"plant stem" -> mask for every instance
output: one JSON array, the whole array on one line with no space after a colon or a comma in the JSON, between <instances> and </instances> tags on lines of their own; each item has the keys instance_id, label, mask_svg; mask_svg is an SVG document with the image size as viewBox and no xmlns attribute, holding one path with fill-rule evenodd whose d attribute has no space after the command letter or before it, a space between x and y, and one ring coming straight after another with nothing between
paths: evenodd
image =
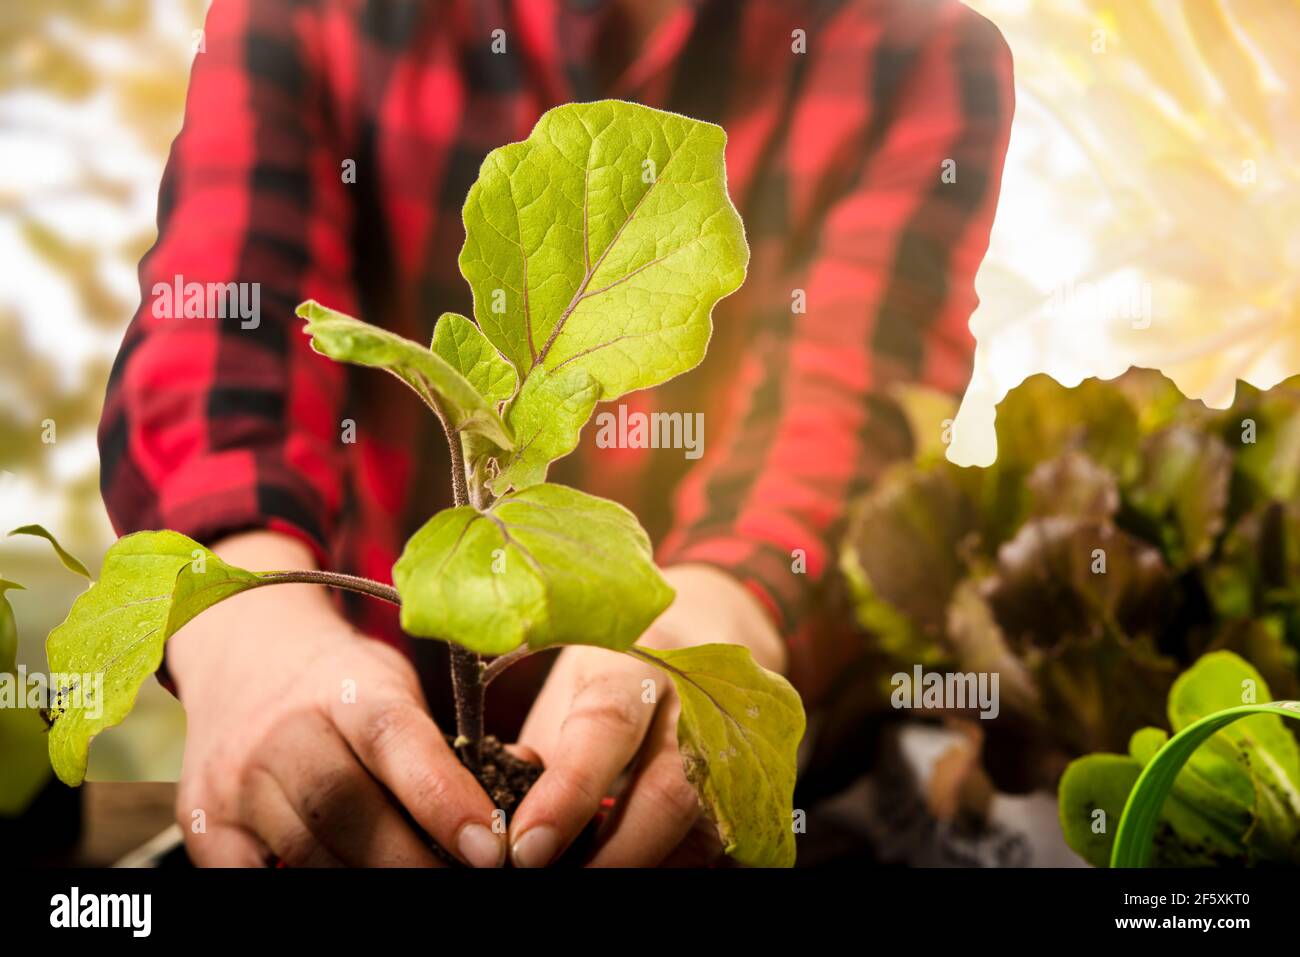
<instances>
[{"instance_id":1,"label":"plant stem","mask_svg":"<svg viewBox=\"0 0 1300 957\"><path fill-rule=\"evenodd\" d=\"M517 662L534 653L534 650L526 645L521 646L485 664L482 670L482 680L485 687L503 672Z\"/></svg>"},{"instance_id":2,"label":"plant stem","mask_svg":"<svg viewBox=\"0 0 1300 957\"><path fill-rule=\"evenodd\" d=\"M483 679L484 665L479 655L455 643L449 643L451 674L456 715L457 731L456 746L467 767L477 773L481 766L481 745L484 734L483 710L486 684ZM451 429L445 415L438 413L448 441L451 463L451 478L454 505L458 507L468 505L469 501L464 456L459 434Z\"/></svg>"},{"instance_id":3,"label":"plant stem","mask_svg":"<svg viewBox=\"0 0 1300 957\"><path fill-rule=\"evenodd\" d=\"M323 585L371 596L400 606L400 596L395 588L366 578L338 573L322 571L286 571L260 574L261 583L265 585L299 583Z\"/></svg>"}]
</instances>

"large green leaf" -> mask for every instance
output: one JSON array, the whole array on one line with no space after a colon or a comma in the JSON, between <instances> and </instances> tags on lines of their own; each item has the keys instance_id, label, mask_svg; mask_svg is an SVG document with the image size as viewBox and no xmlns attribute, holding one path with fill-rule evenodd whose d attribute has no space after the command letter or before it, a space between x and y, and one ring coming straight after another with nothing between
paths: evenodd
<instances>
[{"instance_id":1,"label":"large green leaf","mask_svg":"<svg viewBox=\"0 0 1300 957\"><path fill-rule=\"evenodd\" d=\"M307 320L304 331L311 336L313 348L330 359L383 369L397 376L409 386L430 406L445 416L451 428L459 432L478 434L506 450L513 449L513 437L491 401L440 354L392 332L356 319L308 300L297 307L297 315Z\"/></svg>"},{"instance_id":2,"label":"large green leaf","mask_svg":"<svg viewBox=\"0 0 1300 957\"><path fill-rule=\"evenodd\" d=\"M597 382L603 401L665 381L699 364L710 338L713 305L741 285L749 255L741 222L727 195L724 159L725 135L721 127L635 104L606 101L560 106L543 114L528 139L490 152L464 205L465 240L459 267L474 290L474 315L484 334L513 365L524 383L514 413L544 423L552 397L549 390L528 390L527 379L541 371L580 370ZM573 417L556 418L535 446L568 451L577 443ZM512 476L517 487L540 479L537 465ZM520 409L535 402L539 410Z\"/></svg>"},{"instance_id":3,"label":"large green leaf","mask_svg":"<svg viewBox=\"0 0 1300 957\"><path fill-rule=\"evenodd\" d=\"M122 538L105 554L100 579L76 600L66 620L50 633L46 645L51 675L66 676L52 711L53 725L49 733L49 757L57 775L67 784L76 786L84 779L90 740L99 732L122 721L130 711L142 684L161 665L165 641L189 620L218 601L259 584L259 576L225 564L216 555L188 537L171 531L139 532ZM75 688L71 684L87 680L102 681L102 692L95 698L93 687Z\"/></svg>"},{"instance_id":4,"label":"large green leaf","mask_svg":"<svg viewBox=\"0 0 1300 957\"><path fill-rule=\"evenodd\" d=\"M1244 863L1248 854L1245 839L1253 820L1253 798L1249 776L1241 769L1232 780L1219 779L1199 765L1191 764L1183 769L1165 804L1158 827L1158 863L1162 866L1205 867ZM1060 818L1067 844L1088 862L1101 868L1109 865L1118 828L1128 798L1145 765L1152 760L1169 737L1161 729L1145 728L1133 734L1129 754L1090 754L1071 762L1061 778L1058 797Z\"/></svg>"},{"instance_id":5,"label":"large green leaf","mask_svg":"<svg viewBox=\"0 0 1300 957\"><path fill-rule=\"evenodd\" d=\"M674 594L653 564L649 539L633 515L620 505L562 486L543 483L498 499L485 512L466 506L441 511L412 536L394 567L394 580L402 599L401 624L408 634L451 641L484 654L501 655L525 643L535 648L559 644L590 644L622 650L630 646L671 602Z\"/></svg>"},{"instance_id":6,"label":"large green leaf","mask_svg":"<svg viewBox=\"0 0 1300 957\"><path fill-rule=\"evenodd\" d=\"M785 679L760 667L744 647L725 644L708 644L670 651L636 647L632 652L662 667L673 682L682 703L677 732L687 776L695 788L704 809L715 824L727 853L740 863L752 866L791 866L796 858L792 805L797 766L797 750L805 729L805 716L799 695Z\"/></svg>"}]
</instances>

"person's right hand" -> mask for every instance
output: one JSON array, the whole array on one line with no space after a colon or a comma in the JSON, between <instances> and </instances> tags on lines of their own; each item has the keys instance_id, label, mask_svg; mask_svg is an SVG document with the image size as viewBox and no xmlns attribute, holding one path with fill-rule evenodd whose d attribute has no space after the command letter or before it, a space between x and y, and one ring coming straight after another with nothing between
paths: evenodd
<instances>
[{"instance_id":1,"label":"person's right hand","mask_svg":"<svg viewBox=\"0 0 1300 957\"><path fill-rule=\"evenodd\" d=\"M453 753L427 711L413 666L399 651L359 634L341 618L319 586L274 584L219 603L184 627L169 643L168 663L187 713L188 729L176 813L190 857L201 866L264 866L272 853L290 866L436 866L440 863L402 814L401 807L441 846L474 867L501 866L506 854L505 834L493 832L493 802ZM226 560L252 570L314 568L308 549L293 540L267 531L229 538L214 549Z\"/></svg>"}]
</instances>

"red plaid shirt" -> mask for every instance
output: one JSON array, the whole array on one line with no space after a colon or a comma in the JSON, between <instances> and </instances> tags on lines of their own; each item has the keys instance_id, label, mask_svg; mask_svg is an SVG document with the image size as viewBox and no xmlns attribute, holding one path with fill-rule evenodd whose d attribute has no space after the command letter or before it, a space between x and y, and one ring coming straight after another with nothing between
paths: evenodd
<instances>
[{"instance_id":1,"label":"red plaid shirt","mask_svg":"<svg viewBox=\"0 0 1300 957\"><path fill-rule=\"evenodd\" d=\"M449 499L447 450L433 417L387 375L338 365L311 352L292 309L308 297L425 342L442 310L471 314L469 288L457 270L463 200L488 150L526 136L544 109L569 101L619 97L712 121L726 128L730 192L745 221L753 256L745 286L718 306L710 352L702 367L654 390L624 397L631 411L705 412L705 454L695 463L679 450L597 449L590 425L576 454L552 467L551 479L622 501L642 518L664 564L697 561L725 567L756 593L790 639L792 679L814 699L862 643L845 626L810 614L835 566L835 537L848 505L891 460L909 454L911 440L890 388L912 380L957 393L969 379L974 276L988 242L1012 113L1011 55L995 27L954 0L699 0L678 6L611 85L595 73L596 46L610 42L605 5L589 0L214 0L194 65L182 130L173 146L161 188L158 240L141 265L142 305L126 333L109 385L100 433L103 495L119 532L168 526L206 542L251 527L287 532L311 544L324 566L387 581L405 538ZM259 282L262 321L156 318L152 289L179 276L186 282ZM403 644L391 607L349 598L346 609L368 632Z\"/></svg>"}]
</instances>

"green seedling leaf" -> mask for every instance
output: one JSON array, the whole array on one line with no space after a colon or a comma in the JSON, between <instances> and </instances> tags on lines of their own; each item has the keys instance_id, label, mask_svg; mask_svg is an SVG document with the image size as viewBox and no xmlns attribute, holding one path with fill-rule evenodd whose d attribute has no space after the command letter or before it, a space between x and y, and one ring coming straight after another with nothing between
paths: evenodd
<instances>
[{"instance_id":1,"label":"green seedling leaf","mask_svg":"<svg viewBox=\"0 0 1300 957\"><path fill-rule=\"evenodd\" d=\"M1290 730L1272 714L1234 721L1196 752L1195 764L1208 771L1207 777L1220 786L1239 775L1242 761L1257 784L1257 814L1272 843L1287 847L1300 836L1300 748ZM1175 682L1169 696L1168 707L1170 725L1176 733L1206 717L1249 702L1272 699L1271 691L1256 669L1232 652L1220 651L1203 656Z\"/></svg>"},{"instance_id":2,"label":"green seedling leaf","mask_svg":"<svg viewBox=\"0 0 1300 957\"><path fill-rule=\"evenodd\" d=\"M411 537L394 568L394 580L402 599L401 625L408 634L451 641L482 654L501 655L525 643L535 649L560 644L587 644L626 650L671 602L674 594L653 563L649 539L633 515L620 505L562 486L545 483L501 497L484 512L467 506L441 511Z\"/></svg>"},{"instance_id":3,"label":"green seedling leaf","mask_svg":"<svg viewBox=\"0 0 1300 957\"><path fill-rule=\"evenodd\" d=\"M50 633L46 645L51 675L61 675L76 683L88 676L103 683L98 696L89 688L61 687L52 712L53 724L49 732L49 758L61 781L76 787L84 778L90 741L97 733L122 721L131 710L142 683L161 666L165 641L193 617L222 599L261 584L259 576L223 563L214 553L184 535L169 531L135 533L121 538L105 555L100 579L78 598L65 621ZM80 701L76 707L58 707L59 700Z\"/></svg>"},{"instance_id":4,"label":"green seedling leaf","mask_svg":"<svg viewBox=\"0 0 1300 957\"><path fill-rule=\"evenodd\" d=\"M1058 788L1058 811L1064 837L1070 848L1094 867L1105 867L1109 863L1114 843L1114 835L1126 800L1141 773L1142 767L1138 761L1126 755L1100 753L1087 755L1071 762L1062 775Z\"/></svg>"},{"instance_id":5,"label":"green seedling leaf","mask_svg":"<svg viewBox=\"0 0 1300 957\"><path fill-rule=\"evenodd\" d=\"M26 535L44 538L50 543L65 568L88 579L93 577L81 562L64 549L52 534L41 525L32 524L17 528L9 532L9 536L20 535Z\"/></svg>"},{"instance_id":6,"label":"green seedling leaf","mask_svg":"<svg viewBox=\"0 0 1300 957\"><path fill-rule=\"evenodd\" d=\"M1187 750L1184 734L1194 726L1206 731L1205 721L1230 712L1250 713L1239 706L1243 694L1269 697L1268 687L1249 664L1229 652L1217 652L1204 656L1177 680L1169 695L1170 722L1178 733L1172 738L1159 728L1145 728L1132 735L1128 755L1089 755L1073 763L1061 781L1060 811L1068 842L1079 854L1100 867L1119 854L1123 828L1114 826L1134 808L1136 781L1155 766L1157 777L1167 776L1167 784L1153 808L1139 812L1154 815L1150 820L1155 862L1163 866L1200 867L1294 860L1300 855L1295 829L1296 813L1283 802L1268 775L1281 766L1294 773L1295 741L1274 712L1247 717L1233 725L1218 724L1200 736L1199 745ZM1104 809L1106 826L1099 834L1094 817L1086 830L1080 815L1088 807ZM1300 710L1300 706L1281 702L1282 711ZM1176 767L1166 763L1181 751ZM1152 859L1150 845L1144 863ZM1120 794L1122 781L1130 782Z\"/></svg>"},{"instance_id":7,"label":"green seedling leaf","mask_svg":"<svg viewBox=\"0 0 1300 957\"><path fill-rule=\"evenodd\" d=\"M1300 702L1273 702L1232 707L1204 717L1183 728L1143 769L1128 796L1116 834L1110 862L1112 867L1145 867L1150 863L1155 836L1166 800L1183 766L1203 744L1242 719L1258 723L1259 718L1271 718L1280 725L1280 718L1300 719Z\"/></svg>"},{"instance_id":8,"label":"green seedling leaf","mask_svg":"<svg viewBox=\"0 0 1300 957\"><path fill-rule=\"evenodd\" d=\"M431 349L459 372L494 408L511 398L516 391L517 377L515 370L497 351L473 322L458 313L444 313L436 322Z\"/></svg>"},{"instance_id":9,"label":"green seedling leaf","mask_svg":"<svg viewBox=\"0 0 1300 957\"><path fill-rule=\"evenodd\" d=\"M544 423L549 408L527 408L550 401L550 390L528 390L527 380L542 371L581 370L599 385L601 401L661 383L699 364L710 338L712 307L742 283L748 258L742 223L728 197L724 161L725 135L721 127L635 104L606 101L560 106L545 113L527 139L490 152L464 205L465 240L459 267L474 291L474 316L484 334L517 371L523 384L514 414L533 422ZM578 442L573 417L563 417L520 447L570 451ZM493 486L497 494L544 476L545 464L532 464Z\"/></svg>"},{"instance_id":10,"label":"green seedling leaf","mask_svg":"<svg viewBox=\"0 0 1300 957\"><path fill-rule=\"evenodd\" d=\"M480 435L505 450L513 449L513 438L491 401L441 355L401 336L325 307L312 300L298 305L297 315L307 320L304 332L312 337L312 346L318 352L334 360L383 369L395 375L413 389L429 407L445 416L450 427L455 431Z\"/></svg>"},{"instance_id":11,"label":"green seedling leaf","mask_svg":"<svg viewBox=\"0 0 1300 957\"><path fill-rule=\"evenodd\" d=\"M1207 867L1243 863L1249 853L1244 839L1253 822L1253 793L1249 774L1240 766L1231 780L1217 779L1194 761L1181 771L1164 806L1158 829L1159 863L1164 866ZM1133 733L1127 756L1112 754L1091 754L1072 762L1060 781L1059 810L1065 838L1072 849L1095 867L1109 866L1115 838L1126 801L1143 769L1168 741L1168 733L1159 728L1145 728Z\"/></svg>"},{"instance_id":12,"label":"green seedling leaf","mask_svg":"<svg viewBox=\"0 0 1300 957\"><path fill-rule=\"evenodd\" d=\"M581 429L589 419L600 394L600 385L583 369L570 367L551 372L539 370L528 376L518 399L511 408L507 420L517 438L518 450L490 486L495 490L527 487L544 481L551 462L568 454L576 447Z\"/></svg>"},{"instance_id":13,"label":"green seedling leaf","mask_svg":"<svg viewBox=\"0 0 1300 957\"><path fill-rule=\"evenodd\" d=\"M0 675L14 672L16 667L17 645L17 629L15 616L6 594L10 590L23 590L24 586L15 582L0 579Z\"/></svg>"},{"instance_id":14,"label":"green seedling leaf","mask_svg":"<svg viewBox=\"0 0 1300 957\"><path fill-rule=\"evenodd\" d=\"M682 704L676 733L686 772L729 855L744 865L792 867L796 854L792 814L797 750L805 729L805 716L799 695L785 679L758 666L747 649L737 645L712 644L672 650L635 647L631 652L663 669L672 680Z\"/></svg>"}]
</instances>

